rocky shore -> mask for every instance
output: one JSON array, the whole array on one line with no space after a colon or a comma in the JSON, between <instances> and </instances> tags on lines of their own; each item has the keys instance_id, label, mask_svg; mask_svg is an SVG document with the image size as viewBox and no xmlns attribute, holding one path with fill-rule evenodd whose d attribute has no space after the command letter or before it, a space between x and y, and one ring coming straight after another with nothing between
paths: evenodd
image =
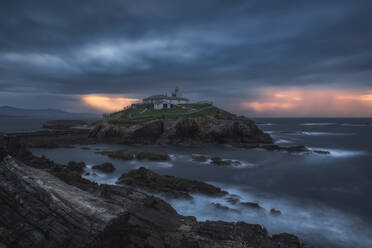
<instances>
[{"instance_id":1,"label":"rocky shore","mask_svg":"<svg viewBox=\"0 0 372 248\"><path fill-rule=\"evenodd\" d=\"M1 208L0 217L0 247L54 247L90 247L95 248L118 247L247 247L263 247L267 248L278 247L297 248L304 247L296 236L284 233L270 236L265 229L259 225L249 224L241 222L233 223L218 221L199 222L193 217L180 216L169 204L162 200L135 190L147 184L142 182L151 182L151 189L170 192L175 191L185 195L194 192L222 195L226 193L213 186L200 182L158 175L143 168L130 172L119 179L120 183L128 184L132 187L108 185L99 185L81 178L83 163L71 163L64 165L57 164L45 158L36 157L26 150L25 145L0 138L0 204Z\"/></svg>"}]
</instances>

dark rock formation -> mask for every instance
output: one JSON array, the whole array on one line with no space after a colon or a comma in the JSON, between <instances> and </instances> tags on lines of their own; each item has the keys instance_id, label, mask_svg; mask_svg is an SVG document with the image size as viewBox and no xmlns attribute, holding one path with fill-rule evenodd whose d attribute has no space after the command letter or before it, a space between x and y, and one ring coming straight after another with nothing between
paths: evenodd
<instances>
[{"instance_id":1,"label":"dark rock formation","mask_svg":"<svg viewBox=\"0 0 372 248\"><path fill-rule=\"evenodd\" d=\"M238 165L242 164L238 161L228 160L223 160L222 158L218 157L212 157L211 160L212 161L211 164L221 166L225 166Z\"/></svg>"},{"instance_id":2,"label":"dark rock formation","mask_svg":"<svg viewBox=\"0 0 372 248\"><path fill-rule=\"evenodd\" d=\"M195 117L189 116L183 116L173 119L160 118L148 121L120 124L117 122L102 121L96 124L91 132L90 136L102 141L107 141L120 143L133 144L200 144L213 143L238 145L241 144L271 144L273 141L269 135L264 133L250 120L244 117L239 117L215 107L204 115Z\"/></svg>"},{"instance_id":3,"label":"dark rock formation","mask_svg":"<svg viewBox=\"0 0 372 248\"><path fill-rule=\"evenodd\" d=\"M92 169L97 170L99 170L106 173L110 173L114 171L115 171L115 166L114 168L113 164L107 162L99 165L94 165L92 168Z\"/></svg>"},{"instance_id":4,"label":"dark rock formation","mask_svg":"<svg viewBox=\"0 0 372 248\"><path fill-rule=\"evenodd\" d=\"M311 152L318 154L328 155L331 153L329 151L321 150L314 150Z\"/></svg>"},{"instance_id":5,"label":"dark rock formation","mask_svg":"<svg viewBox=\"0 0 372 248\"><path fill-rule=\"evenodd\" d=\"M125 160L131 160L135 159L139 160L160 161L165 161L170 160L170 156L167 154L156 153L148 151L138 151L122 150L119 150L115 151L110 151L96 152L103 155L106 155L112 158L120 159Z\"/></svg>"},{"instance_id":6,"label":"dark rock formation","mask_svg":"<svg viewBox=\"0 0 372 248\"><path fill-rule=\"evenodd\" d=\"M192 156L192 160L195 162L205 162L209 159L205 156L199 155L195 156Z\"/></svg>"},{"instance_id":7,"label":"dark rock formation","mask_svg":"<svg viewBox=\"0 0 372 248\"><path fill-rule=\"evenodd\" d=\"M304 146L298 146L284 147L273 144L268 144L270 145L263 145L259 147L270 151L283 151L299 153L304 152L311 152Z\"/></svg>"},{"instance_id":8,"label":"dark rock formation","mask_svg":"<svg viewBox=\"0 0 372 248\"><path fill-rule=\"evenodd\" d=\"M64 130L68 130L77 127L87 127L88 123L89 122L78 120L48 120L50 121L46 121L43 125L43 128L49 129Z\"/></svg>"},{"instance_id":9,"label":"dark rock formation","mask_svg":"<svg viewBox=\"0 0 372 248\"><path fill-rule=\"evenodd\" d=\"M185 198L191 198L190 193L198 193L207 195L212 196L221 196L227 194L227 192L223 191L219 188L209 184L203 182L185 179L172 176L166 176L160 175L145 168L142 167L137 170L133 170L126 173L122 175L119 179L117 183L120 184L124 184L144 189L150 192L161 193L168 197Z\"/></svg>"},{"instance_id":10,"label":"dark rock formation","mask_svg":"<svg viewBox=\"0 0 372 248\"><path fill-rule=\"evenodd\" d=\"M261 207L258 203L250 202L241 202L238 204L244 207L258 210L263 210L265 209Z\"/></svg>"}]
</instances>

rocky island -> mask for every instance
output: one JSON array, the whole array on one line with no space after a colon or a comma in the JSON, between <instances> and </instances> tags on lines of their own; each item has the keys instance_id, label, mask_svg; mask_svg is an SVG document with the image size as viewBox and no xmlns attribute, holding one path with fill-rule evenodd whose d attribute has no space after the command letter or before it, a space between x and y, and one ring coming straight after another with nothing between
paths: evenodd
<instances>
[{"instance_id":1,"label":"rocky island","mask_svg":"<svg viewBox=\"0 0 372 248\"><path fill-rule=\"evenodd\" d=\"M103 142L111 142L127 144L165 144L169 145L180 144L229 144L234 145L249 144L253 145L264 144L271 144L273 141L269 135L262 132L252 121L245 117L232 114L210 104L201 103L197 104L178 104L174 108L154 111L150 109L145 105L139 107L126 109L112 114L95 124L89 136Z\"/></svg>"}]
</instances>

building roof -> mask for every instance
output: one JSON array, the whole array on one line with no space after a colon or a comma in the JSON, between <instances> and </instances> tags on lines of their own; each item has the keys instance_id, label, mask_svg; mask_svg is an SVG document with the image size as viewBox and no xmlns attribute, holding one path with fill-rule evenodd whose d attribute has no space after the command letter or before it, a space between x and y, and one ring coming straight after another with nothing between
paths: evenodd
<instances>
[{"instance_id":1,"label":"building roof","mask_svg":"<svg viewBox=\"0 0 372 248\"><path fill-rule=\"evenodd\" d=\"M154 95L143 99L143 101L158 100L174 100L189 101L189 99L183 97L179 97L163 95Z\"/></svg>"}]
</instances>

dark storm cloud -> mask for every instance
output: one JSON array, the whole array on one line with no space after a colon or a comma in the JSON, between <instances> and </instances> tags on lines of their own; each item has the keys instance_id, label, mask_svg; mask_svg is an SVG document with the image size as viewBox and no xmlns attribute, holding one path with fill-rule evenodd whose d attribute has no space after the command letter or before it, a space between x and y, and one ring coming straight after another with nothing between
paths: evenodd
<instances>
[{"instance_id":1,"label":"dark storm cloud","mask_svg":"<svg viewBox=\"0 0 372 248\"><path fill-rule=\"evenodd\" d=\"M371 87L372 71L372 19L369 12L372 6L371 1L351 1L347 0L329 1L295 1L288 0L276 1L173 1L121 1L117 0L107 1L94 0L84 1L49 1L0 1L0 91L18 93L35 91L56 94L123 93L140 97L145 94L167 90L176 85L182 87L187 93L217 99L221 97L226 104L231 97L249 97L248 93L251 88L266 86L321 85L330 84L342 87Z\"/></svg>"}]
</instances>

